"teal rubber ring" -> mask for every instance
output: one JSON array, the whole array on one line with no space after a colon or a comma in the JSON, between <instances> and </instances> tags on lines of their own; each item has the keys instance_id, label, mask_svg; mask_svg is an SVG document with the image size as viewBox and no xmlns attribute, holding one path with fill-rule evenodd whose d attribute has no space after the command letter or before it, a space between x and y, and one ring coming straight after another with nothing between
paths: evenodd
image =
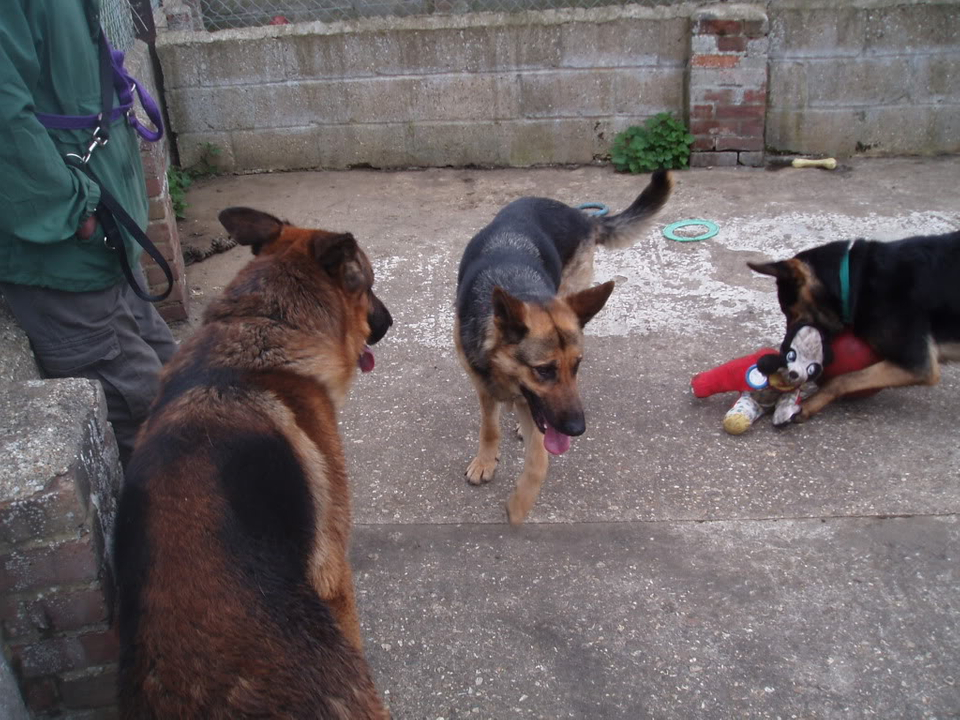
<instances>
[{"instance_id":1,"label":"teal rubber ring","mask_svg":"<svg viewBox=\"0 0 960 720\"><path fill-rule=\"evenodd\" d=\"M676 222L669 225L663 230L663 235L669 239L680 242L690 242L706 240L715 236L719 231L717 224L707 220L699 219L690 219ZM675 231L680 228L697 225L706 227L708 231L701 235L688 237L675 235Z\"/></svg>"},{"instance_id":2,"label":"teal rubber ring","mask_svg":"<svg viewBox=\"0 0 960 720\"><path fill-rule=\"evenodd\" d=\"M593 216L603 216L608 215L609 209L605 204L597 202L587 202L577 206L577 209L585 210L597 210L589 214Z\"/></svg>"}]
</instances>

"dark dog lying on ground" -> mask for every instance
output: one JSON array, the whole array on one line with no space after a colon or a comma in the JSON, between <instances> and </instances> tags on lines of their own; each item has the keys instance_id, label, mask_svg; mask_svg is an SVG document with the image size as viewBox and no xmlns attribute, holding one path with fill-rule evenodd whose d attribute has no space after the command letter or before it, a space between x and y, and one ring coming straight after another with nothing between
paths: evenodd
<instances>
[{"instance_id":1,"label":"dark dog lying on ground","mask_svg":"<svg viewBox=\"0 0 960 720\"><path fill-rule=\"evenodd\" d=\"M350 497L336 418L357 369L372 370L373 359L368 346L382 338L393 320L371 289L374 279L370 262L351 235L295 228L259 211L235 207L220 213L221 222L235 239L257 255L207 310L202 328L183 345L163 373L159 395L140 434L129 468L118 514L115 549L119 585L120 701L123 718L294 718L379 719L389 717L374 688L362 648L347 549L350 526Z\"/></svg>"},{"instance_id":2,"label":"dark dog lying on ground","mask_svg":"<svg viewBox=\"0 0 960 720\"><path fill-rule=\"evenodd\" d=\"M798 422L811 417L840 396L860 391L911 385L936 385L940 379L940 362L960 359L960 231L938 236L919 236L888 243L865 240L833 242L805 251L786 261L748 264L754 271L776 277L779 303L790 327L801 322L816 325L832 336L848 325L854 334L871 346L882 360L866 368L830 379L817 393L805 401Z\"/></svg>"},{"instance_id":3,"label":"dark dog lying on ground","mask_svg":"<svg viewBox=\"0 0 960 720\"><path fill-rule=\"evenodd\" d=\"M525 443L525 465L506 508L511 523L521 523L537 498L548 467L547 452L559 455L568 449L571 437L585 432L585 419L577 385L577 374L583 354L583 328L605 304L614 286L613 280L591 288L594 247L623 248L634 244L645 224L665 203L672 189L672 179L668 172L658 171L642 194L623 213L609 217L593 217L555 200L525 197L506 206L467 246L459 267L454 338L459 358L476 388L481 408L480 450L465 472L471 484L487 483L493 476L498 461L500 403L512 403L519 418L520 431Z\"/></svg>"}]
</instances>

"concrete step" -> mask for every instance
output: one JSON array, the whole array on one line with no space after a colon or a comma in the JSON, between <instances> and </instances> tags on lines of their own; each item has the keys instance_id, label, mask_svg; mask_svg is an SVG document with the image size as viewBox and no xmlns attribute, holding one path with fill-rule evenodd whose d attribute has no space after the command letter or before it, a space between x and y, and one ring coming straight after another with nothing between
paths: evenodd
<instances>
[{"instance_id":1,"label":"concrete step","mask_svg":"<svg viewBox=\"0 0 960 720\"><path fill-rule=\"evenodd\" d=\"M532 718L676 719L738 717L951 717L960 705L956 580L960 527L956 517L930 518L714 522L649 522L528 525L519 530L485 524L360 526L355 530L353 555L366 648L379 687L397 719Z\"/></svg>"}]
</instances>

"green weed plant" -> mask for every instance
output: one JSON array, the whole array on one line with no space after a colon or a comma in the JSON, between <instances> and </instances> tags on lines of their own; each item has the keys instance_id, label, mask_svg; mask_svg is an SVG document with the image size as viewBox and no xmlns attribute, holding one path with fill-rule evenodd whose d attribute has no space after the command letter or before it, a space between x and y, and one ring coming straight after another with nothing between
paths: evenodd
<instances>
[{"instance_id":1,"label":"green weed plant","mask_svg":"<svg viewBox=\"0 0 960 720\"><path fill-rule=\"evenodd\" d=\"M167 173L169 192L176 219L181 220L185 218L185 213L188 206L186 202L186 192L197 178L212 177L218 173L217 160L223 149L214 143L206 142L201 145L200 152L200 158L196 165L185 169L173 166L169 167Z\"/></svg>"},{"instance_id":2,"label":"green weed plant","mask_svg":"<svg viewBox=\"0 0 960 720\"><path fill-rule=\"evenodd\" d=\"M690 149L695 139L685 126L670 113L663 112L651 117L642 126L632 126L615 136L611 153L611 160L616 170L623 172L638 173L651 172L658 169L683 169L689 166Z\"/></svg>"}]
</instances>

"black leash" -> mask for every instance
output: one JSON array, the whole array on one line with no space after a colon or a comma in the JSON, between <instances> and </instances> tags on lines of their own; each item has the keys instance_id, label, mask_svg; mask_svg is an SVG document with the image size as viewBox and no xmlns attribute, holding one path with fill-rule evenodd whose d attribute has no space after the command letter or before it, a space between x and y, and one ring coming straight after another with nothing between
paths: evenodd
<instances>
[{"instance_id":1,"label":"black leash","mask_svg":"<svg viewBox=\"0 0 960 720\"><path fill-rule=\"evenodd\" d=\"M99 45L101 96L102 111L98 116L99 123L93 132L93 139L84 157L70 152L65 158L67 163L84 171L100 188L100 201L94 213L105 233L104 245L117 254L124 276L136 295L147 302L157 302L166 299L173 290L173 274L169 264L157 247L93 172L88 163L93 151L109 141L109 123L113 108L113 70L110 50L104 33L101 27ZM125 227L132 237L157 264L166 276L167 288L162 294L154 295L142 289L133 274L119 225Z\"/></svg>"},{"instance_id":2,"label":"black leash","mask_svg":"<svg viewBox=\"0 0 960 720\"><path fill-rule=\"evenodd\" d=\"M105 233L104 245L117 254L124 276L134 292L140 298L149 302L158 302L167 298L173 289L173 274L168 262L159 250L117 200L89 168L70 158L69 163L80 168L100 187L101 194L100 201L94 213ZM120 228L120 223L124 226L146 253L154 260L164 273L167 284L166 290L160 294L151 294L142 289L133 274Z\"/></svg>"}]
</instances>

